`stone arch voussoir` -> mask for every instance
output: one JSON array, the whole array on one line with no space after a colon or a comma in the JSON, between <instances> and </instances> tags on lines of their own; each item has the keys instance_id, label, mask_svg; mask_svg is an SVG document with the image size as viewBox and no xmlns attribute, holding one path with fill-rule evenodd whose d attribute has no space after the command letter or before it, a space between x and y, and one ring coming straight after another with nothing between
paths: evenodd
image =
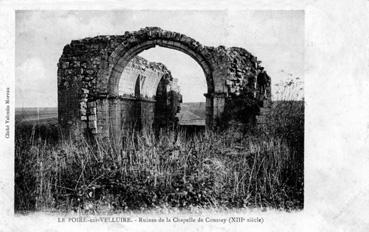
<instances>
[{"instance_id":1,"label":"stone arch voussoir","mask_svg":"<svg viewBox=\"0 0 369 232\"><path fill-rule=\"evenodd\" d=\"M115 79L119 78L119 72L122 72L125 66L129 61L131 59L139 53L147 49L157 46L165 47L183 52L191 57L200 65L204 72L206 79L207 77L208 92L213 92L214 86L212 75L213 67L212 58L208 51L206 51L205 47L195 40L182 34L174 32L169 32L155 27L153 30L144 29L129 34L125 34L125 39L112 53L109 58L109 62L114 68L107 71L109 78L108 87L107 87L109 94L114 96L117 92L117 86L118 81Z\"/></svg>"}]
</instances>

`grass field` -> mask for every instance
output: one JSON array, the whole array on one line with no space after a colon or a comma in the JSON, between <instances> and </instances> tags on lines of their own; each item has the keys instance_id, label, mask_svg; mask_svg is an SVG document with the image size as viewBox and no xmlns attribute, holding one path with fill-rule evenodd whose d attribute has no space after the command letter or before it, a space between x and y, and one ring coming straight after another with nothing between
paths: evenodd
<instances>
[{"instance_id":1,"label":"grass field","mask_svg":"<svg viewBox=\"0 0 369 232\"><path fill-rule=\"evenodd\" d=\"M199 133L189 137L182 131L164 131L157 137L151 131L135 132L127 132L121 136L123 143L123 147L116 147L108 141L98 141L90 143L82 137L79 141L72 141L62 136L56 122L56 109L39 110L35 116L35 110L18 110L15 140L15 208L16 212L41 211L75 211L87 213L116 212L134 210L143 210L159 208L181 208L188 209L192 207L213 208L241 208L248 207L275 208L287 210L303 209L304 101L280 101L275 103L267 125L262 130L244 131L235 128L220 132Z\"/></svg>"}]
</instances>

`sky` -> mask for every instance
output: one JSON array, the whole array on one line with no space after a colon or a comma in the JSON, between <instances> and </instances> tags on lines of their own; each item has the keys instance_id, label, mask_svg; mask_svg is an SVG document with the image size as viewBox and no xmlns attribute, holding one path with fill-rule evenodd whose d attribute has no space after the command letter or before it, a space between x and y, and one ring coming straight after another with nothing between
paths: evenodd
<instances>
[{"instance_id":1,"label":"sky","mask_svg":"<svg viewBox=\"0 0 369 232\"><path fill-rule=\"evenodd\" d=\"M291 77L299 77L300 81L303 80L304 68L304 11L298 11L190 11L138 11L128 10L126 11L16 11L16 68L15 72L16 96L16 107L57 107L57 63L62 53L63 47L72 40L101 35L120 35L127 31L135 31L147 26L158 26L165 30L178 32L191 37L207 46L216 46L223 45L227 47L243 47L259 59L272 79L272 98L277 100L280 90L279 83L288 81ZM162 62L168 67L174 77L178 79L184 102L192 102L205 101L204 94L207 88L204 74L199 65L189 56L181 52L165 48L156 47L138 54L151 61ZM303 97L303 89L298 92L299 97Z\"/></svg>"}]
</instances>

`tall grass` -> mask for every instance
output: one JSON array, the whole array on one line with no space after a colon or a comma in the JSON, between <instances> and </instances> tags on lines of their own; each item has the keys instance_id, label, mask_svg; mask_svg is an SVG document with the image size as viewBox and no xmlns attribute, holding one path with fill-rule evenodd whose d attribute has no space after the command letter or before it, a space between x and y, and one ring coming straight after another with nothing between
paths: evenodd
<instances>
[{"instance_id":1,"label":"tall grass","mask_svg":"<svg viewBox=\"0 0 369 232\"><path fill-rule=\"evenodd\" d=\"M287 178L286 183L290 188L291 194L295 195L294 198L299 199L303 202L304 196L304 130L305 116L304 112L305 106L305 102L303 97L303 81L298 77L292 77L286 81L278 84L279 86L278 97L274 102L271 109L264 132L267 132L271 136L280 138L282 142L288 146L290 150L290 157L285 170L285 175Z\"/></svg>"},{"instance_id":2,"label":"tall grass","mask_svg":"<svg viewBox=\"0 0 369 232\"><path fill-rule=\"evenodd\" d=\"M82 137L77 141L63 137L58 127L54 125L32 125L22 124L16 125L15 148L15 208L17 212L35 210L74 211L92 213L113 212L125 210L144 210L152 208L169 208L214 207L219 208L268 207L287 209L303 209L304 111L304 102L290 100L288 95L273 104L267 123L259 130L246 132L233 128L220 132L207 132L188 135L186 131L172 130L163 130L158 134L151 131L125 131L120 137L113 140L97 140L92 143ZM288 82L284 88L294 87L293 83Z\"/></svg>"},{"instance_id":3,"label":"tall grass","mask_svg":"<svg viewBox=\"0 0 369 232\"><path fill-rule=\"evenodd\" d=\"M122 136L122 146L115 146L110 142L101 140L92 145L83 139L79 141L64 140L57 143L42 137L27 139L26 134L18 135L16 143L16 158L15 205L17 210L43 210L54 209L66 211L101 212L105 211L146 209L156 207L189 207L193 206L210 207L270 207L290 209L302 207L302 203L291 190L286 174L290 168L291 156L291 149L280 138L244 134L237 131L230 130L222 134L210 132L189 137L182 131L166 131L157 136L150 131L126 133ZM33 127L29 132L37 135L37 128Z\"/></svg>"}]
</instances>

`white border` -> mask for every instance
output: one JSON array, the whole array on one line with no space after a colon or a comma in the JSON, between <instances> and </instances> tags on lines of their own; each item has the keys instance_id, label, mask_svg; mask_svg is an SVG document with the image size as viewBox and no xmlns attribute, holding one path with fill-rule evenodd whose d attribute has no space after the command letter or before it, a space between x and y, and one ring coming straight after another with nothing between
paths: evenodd
<instances>
[{"instance_id":1,"label":"white border","mask_svg":"<svg viewBox=\"0 0 369 232\"><path fill-rule=\"evenodd\" d=\"M368 51L369 33L368 1L295 1L291 0L269 1L177 1L84 1L9 1L0 1L0 125L1 150L0 163L0 205L1 209L0 226L5 231L150 231L154 229L161 231L186 230L237 231L369 231L369 218L367 214L369 207L369 69ZM239 213L243 215L263 216L265 221L263 225L247 224L204 225L200 224L122 224L58 224L54 217L43 214L36 214L28 216L13 217L13 166L14 148L12 139L4 140L4 127L2 122L5 116L4 91L8 85L11 89L11 101L14 107L14 49L15 9L72 10L153 9L173 9L221 10L230 9L238 10L265 9L305 10L305 91L306 107L305 192L305 209L298 213L289 213L272 211L266 212L251 211ZM10 117L14 117L14 109L12 108ZM14 135L13 124L10 136Z\"/></svg>"}]
</instances>

